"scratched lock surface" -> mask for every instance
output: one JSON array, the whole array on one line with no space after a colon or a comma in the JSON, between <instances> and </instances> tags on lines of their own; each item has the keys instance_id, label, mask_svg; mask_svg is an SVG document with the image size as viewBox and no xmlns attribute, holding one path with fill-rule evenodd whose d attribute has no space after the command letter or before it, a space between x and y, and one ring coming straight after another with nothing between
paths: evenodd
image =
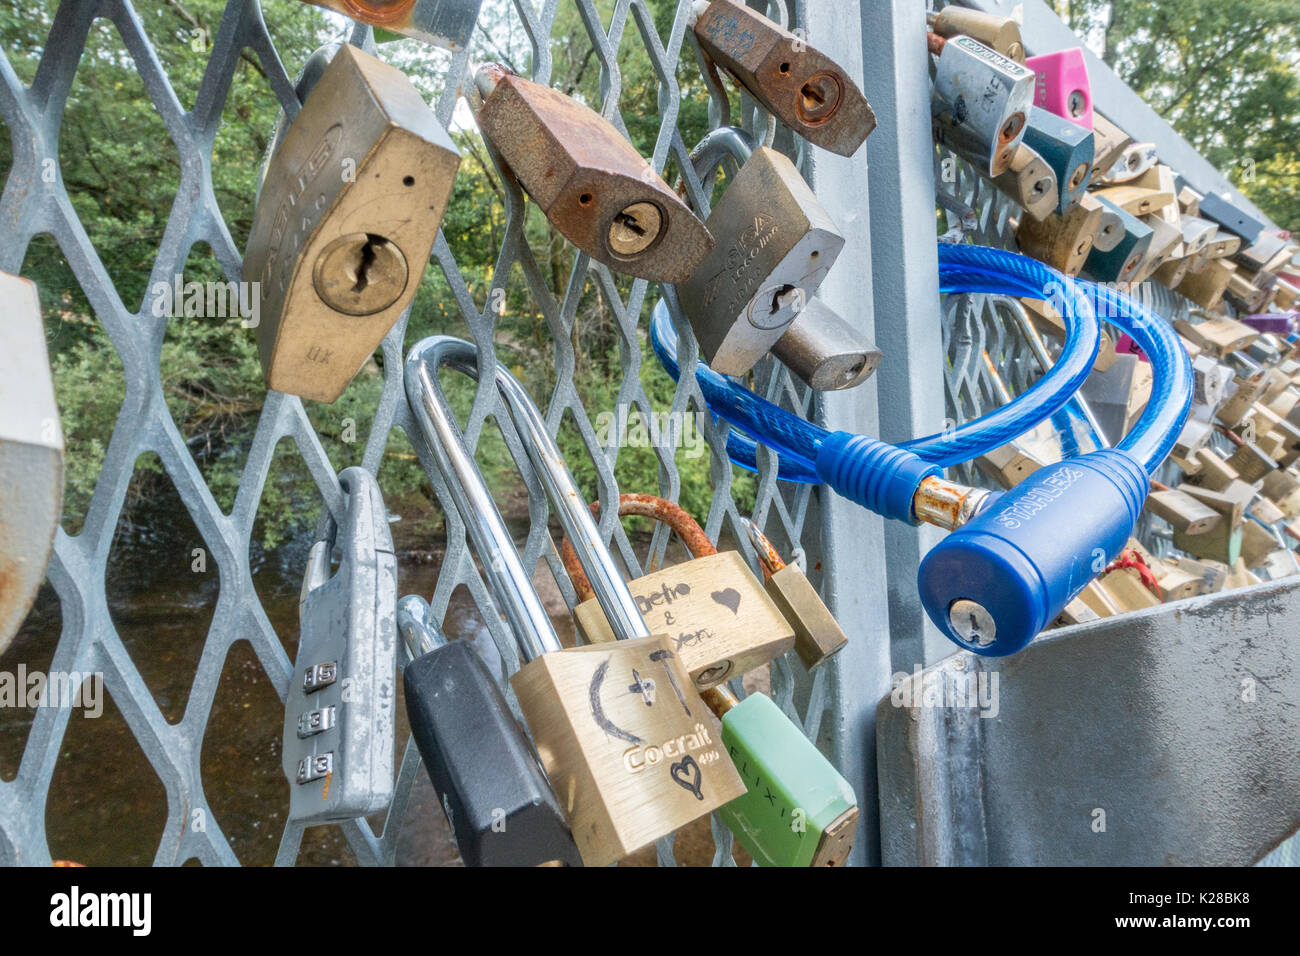
<instances>
[{"instance_id":1,"label":"scratched lock surface","mask_svg":"<svg viewBox=\"0 0 1300 956\"><path fill-rule=\"evenodd\" d=\"M104 674L105 689L166 793L166 819L154 863L238 864L226 827L275 825L256 795L227 780L217 813L200 769L205 737L231 648L246 639L261 670L283 700L292 665L275 627L295 638L297 621L272 623L249 570L250 539L279 441L306 464L327 507L339 518L343 503L335 474L298 398L268 391L231 512L222 511L160 395L159 353L170 320L153 316L153 300L125 301L77 217L67 183L43 176L45 157L58 156L58 133L70 90L97 67L83 55L87 33L107 21L123 59L130 57L180 159L180 181L149 283L181 274L195 244L209 245L228 280L239 281L242 263L213 191L213 141L240 56L256 57L271 91L292 114L298 105L267 22L292 0L268 0L265 18L256 0L230 0L205 52L207 68L188 112L159 62L139 8L126 0L69 0L60 5L31 90L19 78L5 51L0 51L0 113L14 142L14 159L0 204L0 269L18 273L37 234L51 234L122 361L126 392L87 513L75 536L59 531L48 577L58 597L64 626L49 669ZM140 455L155 452L200 533L220 582L214 613L179 721L163 714L109 611L105 575L124 496ZM550 81L549 43L560 9L576 10L585 29L604 102L591 104L622 127L621 92L617 53L634 44L644 48L657 74L660 126L651 161L661 172L671 156L681 169L690 147L676 127L681 100L677 82L690 0L679 2L670 31L660 36L645 0L513 0L488 0L483 15L514 37L531 37L535 80ZM620 489L673 494L679 479L673 452L654 448L660 467L660 488L619 489L614 477L620 449L603 445L592 422L603 409L585 408L574 386L575 353L570 334L578 297L597 288L621 337L626 376L618 397L647 414L656 411L634 370L655 359L645 345L644 325L655 291L638 279L625 294L607 269L579 257L563 299L548 295L544 281L529 282L554 344L557 384L546 411L553 433L567 416L591 456L605 516L612 516ZM0 781L0 862L41 865L50 862L45 816L52 779L65 753L70 711L38 708L15 780ZM381 822L352 821L341 828L359 862L391 865L413 786L422 772L413 743L398 739L400 762L393 805ZM403 429L419 445L405 402L401 377L406 319L383 342L384 385L381 398L357 431L368 435L363 465L378 472L390 430ZM783 658L772 665L772 695L814 740L823 741L843 706L822 668L796 696L795 668ZM803 536L811 526L809 487L786 488L761 480L753 515L784 552L805 545L811 565L822 557ZM708 514L699 516L712 539L725 532L751 557L724 454L725 437L706 415L697 417L712 456L714 495ZM441 620L458 585L464 585L481 611L491 604L453 509L447 508L447 551L430 604ZM496 315L478 306L441 234L432 261L445 275L470 339L489 347ZM442 124L449 124L470 58L491 59L481 20L470 49L436 59L442 74L428 78L442 91L431 104ZM550 547L543 490L528 478L530 524L523 555L528 568L546 558L570 604L574 595ZM539 267L521 235L522 197L513 190L496 273L504 277L516 266L535 278ZM615 517L600 525L633 576L663 560L669 538L662 526L639 553ZM768 361L759 371L758 386L768 397L807 414L810 396ZM498 400L490 384L477 396L466 432L474 444ZM494 612L484 616L507 670L519 666L515 645ZM697 412L705 407L693 380L677 386L671 408ZM303 832L290 826L282 834L277 863L292 864L299 856ZM714 819L715 865L733 865L731 835ZM674 863L671 837L657 846L660 863ZM368 27L350 32L352 43L373 44ZM780 0L767 13L784 24L790 22ZM436 477L434 494L449 500Z\"/></svg>"}]
</instances>

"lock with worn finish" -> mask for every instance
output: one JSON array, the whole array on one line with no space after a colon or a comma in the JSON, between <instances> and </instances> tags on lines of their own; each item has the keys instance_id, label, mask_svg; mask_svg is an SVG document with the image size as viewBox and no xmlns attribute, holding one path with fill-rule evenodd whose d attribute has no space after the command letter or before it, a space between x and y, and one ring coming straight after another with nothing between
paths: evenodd
<instances>
[{"instance_id":1,"label":"lock with worn finish","mask_svg":"<svg viewBox=\"0 0 1300 956\"><path fill-rule=\"evenodd\" d=\"M652 636L614 565L542 418L525 391L507 370L497 367L494 380L502 403L569 539L576 542L586 576L601 583L596 592L620 640L564 650L450 410L437 375L443 365L477 378L477 350L468 342L437 335L418 343L409 353L404 374L408 401L431 459L445 481L503 615L519 644L525 663L510 679L543 765L566 814L585 866L602 866L617 861L742 794L745 789L720 741L721 725L701 700L668 634Z\"/></svg>"},{"instance_id":2,"label":"lock with worn finish","mask_svg":"<svg viewBox=\"0 0 1300 956\"><path fill-rule=\"evenodd\" d=\"M1094 111L1092 129L1094 136L1094 161L1091 181L1095 186L1107 175L1132 143L1132 138L1126 133L1100 113Z\"/></svg>"},{"instance_id":3,"label":"lock with worn finish","mask_svg":"<svg viewBox=\"0 0 1300 956\"><path fill-rule=\"evenodd\" d=\"M470 866L533 866L551 863L578 866L583 865L566 818L533 749L482 659L467 641L447 641L431 619L427 602L410 594L397 603L397 627L412 657L403 674L407 713L423 762L451 827L463 860Z\"/></svg>"},{"instance_id":4,"label":"lock with worn finish","mask_svg":"<svg viewBox=\"0 0 1300 956\"><path fill-rule=\"evenodd\" d=\"M968 36L957 36L949 41L932 35L931 47L938 55L931 101L932 126L936 142L953 148L971 161L983 173L994 179L1006 171L1024 137L1033 97L1035 74L1027 68L999 54Z\"/></svg>"},{"instance_id":5,"label":"lock with worn finish","mask_svg":"<svg viewBox=\"0 0 1300 956\"><path fill-rule=\"evenodd\" d=\"M1022 207L1029 216L1040 222L1056 211L1059 203L1059 187L1055 173L1039 154L1022 142L1016 151L1007 170L993 180L999 189Z\"/></svg>"},{"instance_id":6,"label":"lock with worn finish","mask_svg":"<svg viewBox=\"0 0 1300 956\"><path fill-rule=\"evenodd\" d=\"M679 301L693 329L705 360L716 370L727 375L744 375L783 338L799 313L805 309L842 250L845 240L789 158L769 147L754 148L752 140L740 129L725 127L709 133L691 154L692 165L703 181L728 156L743 164L708 216L707 225L718 244L693 274L677 287Z\"/></svg>"},{"instance_id":7,"label":"lock with worn finish","mask_svg":"<svg viewBox=\"0 0 1300 956\"><path fill-rule=\"evenodd\" d=\"M722 723L722 741L748 792L718 808L720 818L761 866L839 866L850 852L859 814L853 791L825 757L770 699L761 694L750 694L742 703L721 683L703 691L703 699ZM624 494L619 499L619 516L638 515L667 523L682 539L694 560L671 570L689 570L720 556L699 525L677 505L655 496ZM592 586L578 564L573 549L565 540L565 561L580 602L574 613L582 623L584 607L596 604ZM732 599L742 604L752 599L750 584L736 582L745 597ZM681 612L683 622L701 620L694 609ZM728 673L736 678L743 672L739 666ZM639 594L637 582L632 583L633 594ZM756 620L755 627L771 626Z\"/></svg>"},{"instance_id":8,"label":"lock with worn finish","mask_svg":"<svg viewBox=\"0 0 1300 956\"><path fill-rule=\"evenodd\" d=\"M855 387L864 382L873 374L883 357L882 352L861 333L817 297L807 302L772 349L772 354L805 384L817 391L841 390Z\"/></svg>"},{"instance_id":9,"label":"lock with worn finish","mask_svg":"<svg viewBox=\"0 0 1300 956\"><path fill-rule=\"evenodd\" d=\"M1076 47L1028 58L1024 64L1036 73L1034 105L1091 131L1094 125L1090 82L1082 48Z\"/></svg>"},{"instance_id":10,"label":"lock with worn finish","mask_svg":"<svg viewBox=\"0 0 1300 956\"><path fill-rule=\"evenodd\" d=\"M715 245L709 232L635 148L609 121L582 103L547 86L524 79L498 64L487 64L475 74L473 95L479 128L547 218L579 250L613 270L652 281L678 283L688 280Z\"/></svg>"},{"instance_id":11,"label":"lock with worn finish","mask_svg":"<svg viewBox=\"0 0 1300 956\"><path fill-rule=\"evenodd\" d=\"M1211 259L1199 270L1194 272L1190 270L1184 277L1177 289L1179 293L1207 310L1216 310L1221 302L1236 268L1232 263L1219 259Z\"/></svg>"},{"instance_id":12,"label":"lock with worn finish","mask_svg":"<svg viewBox=\"0 0 1300 956\"><path fill-rule=\"evenodd\" d=\"M1058 182L1058 212L1063 213L1078 202L1089 184L1094 156L1093 136L1090 130L1034 105L1030 110L1024 137L1025 144L1036 151L1053 170Z\"/></svg>"},{"instance_id":13,"label":"lock with worn finish","mask_svg":"<svg viewBox=\"0 0 1300 956\"><path fill-rule=\"evenodd\" d=\"M61 516L64 481L64 444L37 288L31 281L0 271L0 296L7 305L8 316L0 330L0 467L0 480L6 490L0 497L0 613L0 655L10 643L30 609L44 578Z\"/></svg>"},{"instance_id":14,"label":"lock with worn finish","mask_svg":"<svg viewBox=\"0 0 1300 956\"><path fill-rule=\"evenodd\" d=\"M675 651L698 688L707 689L760 666L795 648L795 631L748 568L742 556L734 551L719 553L695 521L677 505L654 496L627 494L620 496L619 515L641 515L668 523L684 541L695 560L651 572L628 585L640 615L651 629L670 633ZM574 616L588 642L611 642L616 634L595 597L587 597L574 608ZM580 596L594 594L573 545L566 539L562 547L563 562ZM593 503L592 512L598 512L600 503Z\"/></svg>"},{"instance_id":15,"label":"lock with worn finish","mask_svg":"<svg viewBox=\"0 0 1300 956\"><path fill-rule=\"evenodd\" d=\"M1110 168L1102 173L1099 179L1102 184L1113 185L1128 182L1142 175L1154 166L1158 160L1158 153L1153 143L1134 143L1130 142L1119 154Z\"/></svg>"},{"instance_id":16,"label":"lock with worn finish","mask_svg":"<svg viewBox=\"0 0 1300 956\"><path fill-rule=\"evenodd\" d=\"M283 739L283 769L290 782L290 821L307 825L353 819L386 808L393 796L396 639L396 560L384 502L374 477L363 468L351 467L338 475L347 501L341 524L326 519L330 532L310 550L299 603L301 628L295 663L287 695ZM336 544L342 551L339 570L330 577L330 552Z\"/></svg>"},{"instance_id":17,"label":"lock with worn finish","mask_svg":"<svg viewBox=\"0 0 1300 956\"><path fill-rule=\"evenodd\" d=\"M1154 238L1154 230L1148 225L1100 195L1094 194L1105 210L1119 218L1122 228L1119 239L1109 250L1102 251L1094 245L1086 260L1083 270L1085 276L1099 282L1131 282L1145 258Z\"/></svg>"},{"instance_id":18,"label":"lock with worn finish","mask_svg":"<svg viewBox=\"0 0 1300 956\"><path fill-rule=\"evenodd\" d=\"M969 36L1003 56L1022 65L1026 65L1026 56L1019 23L1014 19L950 4L937 11L927 14L927 22L932 32L945 39L952 39L960 35Z\"/></svg>"},{"instance_id":19,"label":"lock with worn finish","mask_svg":"<svg viewBox=\"0 0 1300 956\"><path fill-rule=\"evenodd\" d=\"M807 669L811 671L823 665L847 645L847 637L809 580L797 564L787 565L770 542L753 521L746 520L747 534L756 550L764 574L766 591L795 632L795 650Z\"/></svg>"},{"instance_id":20,"label":"lock with worn finish","mask_svg":"<svg viewBox=\"0 0 1300 956\"><path fill-rule=\"evenodd\" d=\"M243 278L260 290L259 352L267 384L272 389L327 403L336 400L413 299L437 233L459 164L459 154L449 136L404 73L349 45L342 45L322 71L303 75L311 86L303 106L270 157L258 197L243 267Z\"/></svg>"},{"instance_id":21,"label":"lock with worn finish","mask_svg":"<svg viewBox=\"0 0 1300 956\"><path fill-rule=\"evenodd\" d=\"M315 5L333 10L343 15L376 27L454 51L467 45L478 18L482 0L307 0Z\"/></svg>"},{"instance_id":22,"label":"lock with worn finish","mask_svg":"<svg viewBox=\"0 0 1300 956\"><path fill-rule=\"evenodd\" d=\"M1093 252L1096 239L1102 224L1103 206L1086 195L1082 201L1074 205L1063 214L1053 212L1040 222L1029 216L1020 218L1016 228L1016 239L1021 251L1070 276L1078 275Z\"/></svg>"},{"instance_id":23,"label":"lock with worn finish","mask_svg":"<svg viewBox=\"0 0 1300 956\"><path fill-rule=\"evenodd\" d=\"M693 7L694 35L704 53L736 79L755 100L780 121L813 144L844 156L852 156L876 126L875 115L857 84L835 61L783 27L738 0L699 1Z\"/></svg>"}]
</instances>

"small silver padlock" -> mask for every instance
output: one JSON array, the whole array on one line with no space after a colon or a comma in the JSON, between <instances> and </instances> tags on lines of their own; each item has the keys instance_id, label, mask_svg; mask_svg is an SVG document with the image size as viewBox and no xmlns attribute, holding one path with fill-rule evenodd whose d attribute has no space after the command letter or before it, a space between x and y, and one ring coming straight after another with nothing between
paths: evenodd
<instances>
[{"instance_id":1,"label":"small silver padlock","mask_svg":"<svg viewBox=\"0 0 1300 956\"><path fill-rule=\"evenodd\" d=\"M307 825L348 820L381 810L391 802L393 790L395 700L397 565L385 505L373 475L355 466L339 474L347 500L341 525L326 519L331 532L311 548L299 602L301 632L287 696L283 740L283 768L290 784L290 821ZM338 572L329 577L330 553L335 544L343 551Z\"/></svg>"}]
</instances>

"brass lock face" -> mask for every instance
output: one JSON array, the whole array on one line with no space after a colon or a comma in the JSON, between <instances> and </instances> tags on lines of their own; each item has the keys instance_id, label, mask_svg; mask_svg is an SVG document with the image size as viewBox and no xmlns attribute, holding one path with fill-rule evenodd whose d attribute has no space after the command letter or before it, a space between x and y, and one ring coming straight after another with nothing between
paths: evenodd
<instances>
[{"instance_id":1,"label":"brass lock face","mask_svg":"<svg viewBox=\"0 0 1300 956\"><path fill-rule=\"evenodd\" d=\"M1019 24L1013 19L949 4L927 18L936 34L947 39L962 35L968 36L991 48L1001 55L1020 64L1025 64L1026 56Z\"/></svg>"},{"instance_id":2,"label":"brass lock face","mask_svg":"<svg viewBox=\"0 0 1300 956\"><path fill-rule=\"evenodd\" d=\"M477 21L482 0L307 0L315 5L330 9L356 20L450 50L458 50L466 46Z\"/></svg>"},{"instance_id":3,"label":"brass lock face","mask_svg":"<svg viewBox=\"0 0 1300 956\"><path fill-rule=\"evenodd\" d=\"M26 617L44 578L62 512L64 480L64 444L37 288L32 281L0 271L0 298L5 304L6 315L0 330L0 476L7 488L0 496L0 655L7 648Z\"/></svg>"},{"instance_id":4,"label":"brass lock face","mask_svg":"<svg viewBox=\"0 0 1300 956\"><path fill-rule=\"evenodd\" d=\"M613 863L745 793L745 787L722 746L721 724L701 699L667 635L592 645L545 654L526 664L510 679L540 758L567 817L585 866L602 866Z\"/></svg>"},{"instance_id":5,"label":"brass lock face","mask_svg":"<svg viewBox=\"0 0 1300 956\"><path fill-rule=\"evenodd\" d=\"M709 231L618 130L593 110L549 87L523 79L495 64L482 67L475 81L483 97L477 116L479 127L535 203L562 234L584 253L613 270L652 281L678 284L690 277L715 245Z\"/></svg>"},{"instance_id":6,"label":"brass lock face","mask_svg":"<svg viewBox=\"0 0 1300 956\"><path fill-rule=\"evenodd\" d=\"M1094 241L1100 227L1103 213L1100 205L1087 201L1086 196L1084 201L1074 205L1065 214L1053 213L1040 221L1028 216L1022 217L1017 226L1016 237L1021 251L1042 261L1067 275L1076 276L1087 261L1094 247Z\"/></svg>"},{"instance_id":7,"label":"brass lock face","mask_svg":"<svg viewBox=\"0 0 1300 956\"><path fill-rule=\"evenodd\" d=\"M1095 145L1095 155L1093 169L1090 179L1095 184L1101 181L1110 171L1132 142L1132 138L1094 109L1093 118L1093 130Z\"/></svg>"},{"instance_id":8,"label":"brass lock face","mask_svg":"<svg viewBox=\"0 0 1300 956\"><path fill-rule=\"evenodd\" d=\"M1056 210L1059 200L1059 189L1056 174L1040 155L1028 146L1022 143L1017 149L1007 170L994 180L996 186L1022 207L1026 213L1038 221L1042 221Z\"/></svg>"},{"instance_id":9,"label":"brass lock face","mask_svg":"<svg viewBox=\"0 0 1300 956\"><path fill-rule=\"evenodd\" d=\"M270 159L258 200L243 267L243 280L260 284L261 318L258 330L260 358L269 388L328 403L337 399L414 297L451 192L460 157L452 141L405 74L352 46L343 45L326 67Z\"/></svg>"},{"instance_id":10,"label":"brass lock face","mask_svg":"<svg viewBox=\"0 0 1300 956\"><path fill-rule=\"evenodd\" d=\"M707 689L754 669L794 648L795 632L737 552L729 551L697 558L652 573L628 583L639 610L651 630L669 634L672 648L698 689ZM596 643L612 642L615 638L596 598L579 603L573 613L586 639Z\"/></svg>"},{"instance_id":11,"label":"brass lock face","mask_svg":"<svg viewBox=\"0 0 1300 956\"><path fill-rule=\"evenodd\" d=\"M702 10L694 26L694 34L705 53L740 82L755 100L780 121L813 144L847 157L853 155L876 125L876 118L861 90L839 65L804 40L737 0L715 0Z\"/></svg>"},{"instance_id":12,"label":"brass lock face","mask_svg":"<svg viewBox=\"0 0 1300 956\"><path fill-rule=\"evenodd\" d=\"M753 151L708 217L707 227L719 244L678 288L681 305L690 320L705 360L716 370L727 375L744 375L777 344L798 315L808 304L844 246L844 239L790 159L766 146Z\"/></svg>"}]
</instances>

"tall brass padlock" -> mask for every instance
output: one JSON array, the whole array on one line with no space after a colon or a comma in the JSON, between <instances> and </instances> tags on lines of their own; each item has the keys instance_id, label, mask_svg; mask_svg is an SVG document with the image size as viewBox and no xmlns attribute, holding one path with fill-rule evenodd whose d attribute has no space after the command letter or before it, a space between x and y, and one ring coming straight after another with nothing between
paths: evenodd
<instances>
[{"instance_id":1,"label":"tall brass padlock","mask_svg":"<svg viewBox=\"0 0 1300 956\"><path fill-rule=\"evenodd\" d=\"M373 26L454 51L466 46L478 18L482 0L307 0L312 3Z\"/></svg>"},{"instance_id":2,"label":"tall brass padlock","mask_svg":"<svg viewBox=\"0 0 1300 956\"><path fill-rule=\"evenodd\" d=\"M667 634L651 636L597 531L541 415L521 385L504 369L496 368L495 383L503 405L569 539L580 541L584 569L602 584L599 595L621 638L616 642L564 649L451 411L439 380L439 370L447 366L477 379L479 358L473 344L437 335L414 345L405 364L406 393L418 428L482 564L484 576L526 662L510 680L547 775L567 817L585 866L611 864L745 793L745 787L721 742L721 725L700 696Z\"/></svg>"},{"instance_id":3,"label":"tall brass padlock","mask_svg":"<svg viewBox=\"0 0 1300 956\"><path fill-rule=\"evenodd\" d=\"M0 299L6 304L6 315L0 329L0 480L5 490L0 496L0 655L23 623L44 578L62 513L64 478L64 444L37 288L32 281L0 271Z\"/></svg>"},{"instance_id":4,"label":"tall brass padlock","mask_svg":"<svg viewBox=\"0 0 1300 956\"><path fill-rule=\"evenodd\" d=\"M703 181L728 155L744 164L708 216L707 227L719 243L691 277L677 287L678 296L707 363L722 374L744 375L780 341L799 313L810 302L844 246L844 238L789 158L769 147L754 148L752 140L741 130L725 126L708 134L691 154L692 165Z\"/></svg>"},{"instance_id":5,"label":"tall brass padlock","mask_svg":"<svg viewBox=\"0 0 1300 956\"><path fill-rule=\"evenodd\" d=\"M654 496L625 494L620 497L619 515L640 515L665 522L681 536L694 560L648 573L628 584L641 617L652 630L670 633L674 642L673 648L697 687L706 689L743 674L791 650L795 644L795 632L736 551L719 553L698 525L681 507ZM577 605L573 614L589 642L613 641L615 634L598 601L593 597ZM579 595L593 591L567 537L562 548L563 561ZM599 502L592 504L592 513L599 513Z\"/></svg>"},{"instance_id":6,"label":"tall brass padlock","mask_svg":"<svg viewBox=\"0 0 1300 956\"><path fill-rule=\"evenodd\" d=\"M582 103L547 86L524 79L496 63L479 68L473 83L482 103L475 108L479 128L547 218L577 249L616 271L653 281L678 284L691 276L715 245L707 229L628 141L609 121Z\"/></svg>"},{"instance_id":7,"label":"tall brass padlock","mask_svg":"<svg viewBox=\"0 0 1300 956\"><path fill-rule=\"evenodd\" d=\"M1027 61L1019 23L1014 19L950 4L937 11L927 15L927 24L939 36L949 40L962 34L971 37L1005 57L1023 65Z\"/></svg>"},{"instance_id":8,"label":"tall brass padlock","mask_svg":"<svg viewBox=\"0 0 1300 956\"><path fill-rule=\"evenodd\" d=\"M859 87L838 64L800 38L738 0L714 0L710 3L696 2L694 34L706 55L730 74L774 117L815 145L844 156L852 156L875 127L876 117Z\"/></svg>"},{"instance_id":9,"label":"tall brass padlock","mask_svg":"<svg viewBox=\"0 0 1300 956\"><path fill-rule=\"evenodd\" d=\"M414 298L451 192L460 157L449 136L404 73L352 46L343 44L320 74L303 107L270 157L258 199L243 266L243 279L260 285L261 318L258 333L261 365L269 388L324 402L335 401Z\"/></svg>"},{"instance_id":10,"label":"tall brass padlock","mask_svg":"<svg viewBox=\"0 0 1300 956\"><path fill-rule=\"evenodd\" d=\"M1102 222L1103 210L1100 203L1085 195L1081 201L1070 207L1066 213L1051 212L1041 220L1028 216L1022 217L1017 224L1016 239L1021 251L1036 258L1069 276L1078 275L1093 249Z\"/></svg>"},{"instance_id":11,"label":"tall brass padlock","mask_svg":"<svg viewBox=\"0 0 1300 956\"><path fill-rule=\"evenodd\" d=\"M751 542L755 548L764 573L765 587L781 613L795 630L795 651L810 671L823 665L847 646L848 638L798 564L786 564L770 541L752 521L746 520L746 529Z\"/></svg>"}]
</instances>

